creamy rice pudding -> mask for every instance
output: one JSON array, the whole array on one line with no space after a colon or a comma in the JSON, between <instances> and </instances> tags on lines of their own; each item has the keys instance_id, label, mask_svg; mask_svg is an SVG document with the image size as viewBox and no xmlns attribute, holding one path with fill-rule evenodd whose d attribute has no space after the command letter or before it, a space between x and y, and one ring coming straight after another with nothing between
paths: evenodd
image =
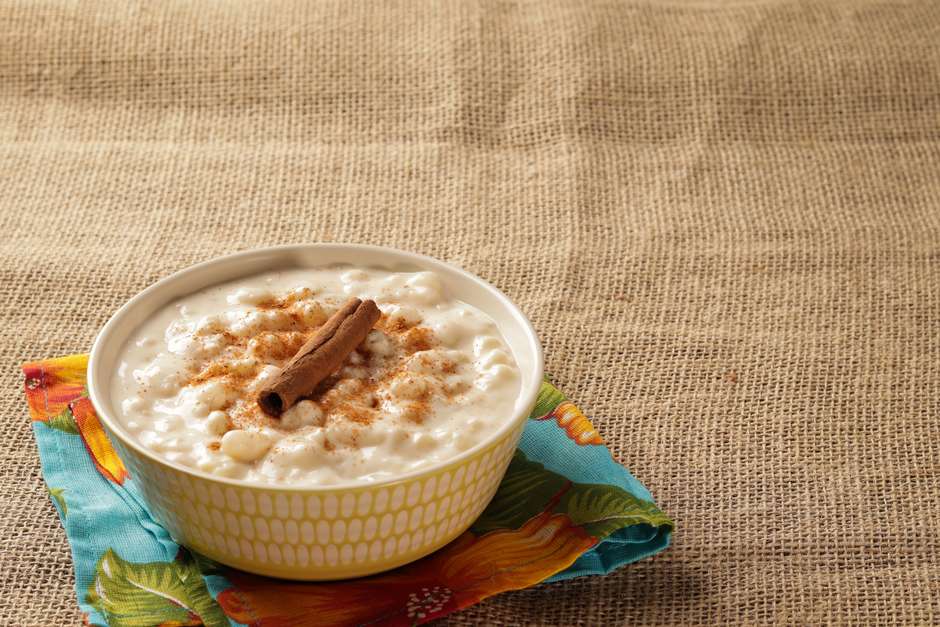
<instances>
[{"instance_id":1,"label":"creamy rice pudding","mask_svg":"<svg viewBox=\"0 0 940 627\"><path fill-rule=\"evenodd\" d=\"M393 477L454 456L480 442L511 414L520 388L520 371L494 323L483 311L449 296L434 272L393 272L381 269L335 266L315 269L285 269L226 283L191 294L164 308L140 327L125 345L113 382L113 399L126 429L144 446L168 460L222 476L275 483L328 485L348 481L372 481ZM312 394L276 418L261 411L256 397L296 352L349 297L375 300L382 315L366 338Z\"/></svg>"}]
</instances>

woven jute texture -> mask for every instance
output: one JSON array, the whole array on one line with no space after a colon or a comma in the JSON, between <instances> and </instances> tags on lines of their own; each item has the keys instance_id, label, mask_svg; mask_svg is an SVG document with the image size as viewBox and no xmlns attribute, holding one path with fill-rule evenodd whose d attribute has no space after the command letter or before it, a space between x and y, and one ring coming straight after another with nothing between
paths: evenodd
<instances>
[{"instance_id":1,"label":"woven jute texture","mask_svg":"<svg viewBox=\"0 0 940 627\"><path fill-rule=\"evenodd\" d=\"M0 9L0 499L0 625L79 624L67 545L43 486L22 393L19 362L88 349L97 330L121 303L151 282L197 261L250 247L290 242L342 241L392 245L454 262L500 286L530 315L545 345L548 372L593 418L618 459L630 467L678 524L674 544L666 553L613 574L505 594L447 619L446 624L598 625L756 623L927 623L940 621L940 8L934 1L487 2L129 2L3 2Z\"/></svg>"}]
</instances>

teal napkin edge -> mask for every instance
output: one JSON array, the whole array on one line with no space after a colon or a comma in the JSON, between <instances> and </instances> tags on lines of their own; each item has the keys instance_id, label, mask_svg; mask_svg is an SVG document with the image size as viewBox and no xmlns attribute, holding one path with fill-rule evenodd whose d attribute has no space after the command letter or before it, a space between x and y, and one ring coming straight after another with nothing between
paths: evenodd
<instances>
[{"instance_id":1,"label":"teal napkin edge","mask_svg":"<svg viewBox=\"0 0 940 627\"><path fill-rule=\"evenodd\" d=\"M581 483L613 484L620 487L639 499L653 503L654 499L648 489L633 476L627 468L614 460L608 448L602 444L582 446L567 438L554 437L560 429L551 421L543 420L536 410L527 423L518 448L530 458L537 461L548 469ZM646 523L620 529L608 536L582 555L568 568L547 578L545 582L557 582L585 576L604 575L629 564L657 554L666 549L671 543L673 528L666 526L654 527Z\"/></svg>"}]
</instances>

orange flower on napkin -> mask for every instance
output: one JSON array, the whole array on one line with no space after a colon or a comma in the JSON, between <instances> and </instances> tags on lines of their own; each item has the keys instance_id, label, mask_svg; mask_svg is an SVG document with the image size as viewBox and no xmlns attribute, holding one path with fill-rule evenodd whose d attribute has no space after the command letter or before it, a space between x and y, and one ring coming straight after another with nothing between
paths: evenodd
<instances>
[{"instance_id":1,"label":"orange flower on napkin","mask_svg":"<svg viewBox=\"0 0 940 627\"><path fill-rule=\"evenodd\" d=\"M104 430L89 398L82 397L72 402L69 407L76 423L84 444L99 472L106 478L115 483L122 484L129 474L114 449Z\"/></svg>"},{"instance_id":2,"label":"orange flower on napkin","mask_svg":"<svg viewBox=\"0 0 940 627\"><path fill-rule=\"evenodd\" d=\"M479 537L469 532L431 556L386 575L370 577L357 582L294 584L235 571L225 572L233 587L219 594L218 600L227 615L239 622L259 627L363 624L398 626L427 621L471 605L500 592L528 587L544 580L572 563L598 540L574 525L567 515L545 511L529 520L519 529L494 531Z\"/></svg>"},{"instance_id":3,"label":"orange flower on napkin","mask_svg":"<svg viewBox=\"0 0 940 627\"><path fill-rule=\"evenodd\" d=\"M85 393L86 372L88 355L80 354L56 359L28 363L22 366L25 377L24 385L31 418L34 421L53 423L66 411L70 402ZM58 428L55 424L49 425Z\"/></svg>"},{"instance_id":4,"label":"orange flower on napkin","mask_svg":"<svg viewBox=\"0 0 940 627\"><path fill-rule=\"evenodd\" d=\"M51 428L67 433L79 435L100 474L114 483L122 484L128 476L126 468L116 453L99 420L92 404L86 393L86 372L88 355L82 354L25 364L23 368L25 379L24 385L31 417L34 422L41 422Z\"/></svg>"}]
</instances>

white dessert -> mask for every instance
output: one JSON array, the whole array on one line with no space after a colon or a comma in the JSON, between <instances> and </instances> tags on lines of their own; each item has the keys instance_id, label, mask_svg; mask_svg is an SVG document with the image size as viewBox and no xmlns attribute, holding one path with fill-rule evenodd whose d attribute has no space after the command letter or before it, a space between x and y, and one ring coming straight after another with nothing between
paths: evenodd
<instances>
[{"instance_id":1,"label":"white dessert","mask_svg":"<svg viewBox=\"0 0 940 627\"><path fill-rule=\"evenodd\" d=\"M483 312L448 295L433 272L408 273L337 266L317 269L292 269L245 278L196 292L161 310L137 330L124 347L111 390L124 427L144 446L165 459L217 475L277 484L330 484L390 478L450 458L480 442L511 415L520 387L519 369L493 321ZM384 314L366 339L308 399L301 400L277 419L264 414L257 405L257 392L350 296L374 300Z\"/></svg>"}]
</instances>

